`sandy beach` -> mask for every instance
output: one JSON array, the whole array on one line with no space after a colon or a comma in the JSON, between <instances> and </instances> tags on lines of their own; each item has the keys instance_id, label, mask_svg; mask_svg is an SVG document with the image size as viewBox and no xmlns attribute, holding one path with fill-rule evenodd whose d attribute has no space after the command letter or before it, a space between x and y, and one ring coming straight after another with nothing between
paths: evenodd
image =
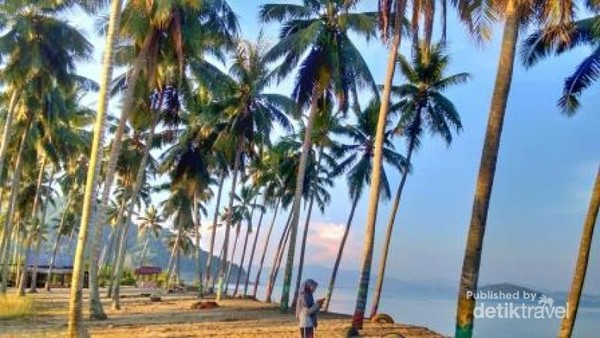
<instances>
[{"instance_id":1,"label":"sandy beach","mask_svg":"<svg viewBox=\"0 0 600 338\"><path fill-rule=\"evenodd\" d=\"M275 304L269 304L252 300L228 299L221 302L219 308L199 310L190 309L198 300L193 293L163 294L161 302L151 302L148 297L141 296L145 291L133 288L124 288L121 311L110 310L109 299L103 299L109 319L104 321L85 321L91 337L297 337L297 324L293 315L280 313ZM36 314L28 317L0 321L0 337L63 337L67 326L68 289L57 289L49 293L42 291L27 296L35 299ZM442 336L423 327L394 324L371 323L367 321L360 335L366 337L426 337L437 338ZM351 316L338 314L320 314L317 337L343 337L345 328L349 326ZM89 317L86 310L83 317Z\"/></svg>"}]
</instances>

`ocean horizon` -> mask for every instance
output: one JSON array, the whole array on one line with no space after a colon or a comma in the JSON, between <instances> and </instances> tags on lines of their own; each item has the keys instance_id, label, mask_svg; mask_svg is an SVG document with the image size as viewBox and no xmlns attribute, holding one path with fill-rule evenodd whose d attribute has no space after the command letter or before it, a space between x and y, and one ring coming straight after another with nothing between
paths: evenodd
<instances>
[{"instance_id":1,"label":"ocean horizon","mask_svg":"<svg viewBox=\"0 0 600 338\"><path fill-rule=\"evenodd\" d=\"M397 323L420 326L424 326L432 330L449 337L454 335L454 331L456 308L456 299L448 297L434 297L412 296L383 290L380 306L380 313L390 314ZM508 337L523 338L547 338L556 336L560 325L560 318L547 318L541 319L531 318L527 319L481 318L475 320L474 336L488 338L504 338ZM600 323L600 308L584 308L579 309L572 338L598 338L598 323ZM334 291L330 308L331 312L349 314L353 313L357 293L355 288L347 287L338 287ZM282 287L279 283L274 289L272 298L276 303L280 299ZM264 301L265 297L266 285L261 284L258 289L257 296L259 301ZM323 298L326 292L326 286L321 286L316 291L315 298ZM369 313L370 299L369 300L366 313ZM369 295L373 294L371 289Z\"/></svg>"}]
</instances>

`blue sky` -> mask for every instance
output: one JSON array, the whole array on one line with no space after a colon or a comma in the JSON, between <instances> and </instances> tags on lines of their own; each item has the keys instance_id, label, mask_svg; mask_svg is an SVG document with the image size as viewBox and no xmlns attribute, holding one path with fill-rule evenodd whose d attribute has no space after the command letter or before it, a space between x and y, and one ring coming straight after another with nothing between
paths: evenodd
<instances>
[{"instance_id":1,"label":"blue sky","mask_svg":"<svg viewBox=\"0 0 600 338\"><path fill-rule=\"evenodd\" d=\"M594 100L599 86L592 87L582 99L583 104L578 115L570 119L560 114L555 106L564 80L588 51L582 48L567 55L547 60L528 71L517 62L508 106L485 239L480 278L482 283L510 281L543 288L566 290L569 286L583 222L595 173L600 163L599 103ZM388 270L390 276L408 280L434 279L458 284L476 177L499 50L499 30L495 29L494 40L478 46L450 12L448 50L452 61L448 73L469 72L472 77L468 84L449 90L446 94L455 104L462 117L464 129L448 149L440 139L427 138L413 161L414 170L407 183L397 219ZM315 214L311 226L308 254L308 262L330 267L350 208L345 181L339 180L332 192L332 202L323 215ZM367 203L366 197L359 203L342 266L347 269L359 269ZM257 16L259 4L270 1L229 0L238 15L244 38L255 39L261 28ZM387 50L377 41L366 42L355 39L377 81L383 80ZM600 236L596 236L586 286L587 292L600 293ZM382 203L379 213L375 259L377 263L389 207L389 203ZM94 78L99 78L99 62L80 67L81 73ZM277 24L263 27L267 40L275 43L279 28ZM272 87L275 92L291 94L291 80ZM98 61L105 42L90 33L89 37L94 42ZM91 32L89 19L76 16L73 20L75 24ZM365 1L360 10L375 10L375 4ZM275 236L279 235L285 216L280 214ZM394 191L399 179L396 174L390 174ZM118 112L117 102L112 102L111 111ZM398 148L404 151L404 146L399 140Z\"/></svg>"}]
</instances>

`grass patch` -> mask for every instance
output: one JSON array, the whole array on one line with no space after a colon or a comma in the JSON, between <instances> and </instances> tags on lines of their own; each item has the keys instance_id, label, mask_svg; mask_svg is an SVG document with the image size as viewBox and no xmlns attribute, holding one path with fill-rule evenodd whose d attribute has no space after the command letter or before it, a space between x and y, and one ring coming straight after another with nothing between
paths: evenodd
<instances>
[{"instance_id":1,"label":"grass patch","mask_svg":"<svg viewBox=\"0 0 600 338\"><path fill-rule=\"evenodd\" d=\"M35 314L36 310L33 298L25 297L19 297L15 295L7 295L5 296L0 296L0 320L6 320L27 317Z\"/></svg>"}]
</instances>

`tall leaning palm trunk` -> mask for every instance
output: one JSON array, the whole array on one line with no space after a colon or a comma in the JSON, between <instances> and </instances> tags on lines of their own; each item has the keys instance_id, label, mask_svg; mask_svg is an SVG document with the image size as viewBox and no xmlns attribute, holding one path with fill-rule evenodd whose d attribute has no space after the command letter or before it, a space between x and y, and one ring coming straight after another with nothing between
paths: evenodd
<instances>
[{"instance_id":1,"label":"tall leaning palm trunk","mask_svg":"<svg viewBox=\"0 0 600 338\"><path fill-rule=\"evenodd\" d=\"M318 110L318 100L321 98L322 94L319 84L315 84L312 95L310 111L305 130L305 134L303 142L302 151L299 164L294 197L292 208L292 217L290 225L290 233L289 244L286 262L280 307L282 311L287 311L289 307L289 300L295 254L296 241L300 214L300 209L302 201L302 195L308 158L312 143L312 132L314 123Z\"/></svg>"},{"instance_id":2,"label":"tall leaning palm trunk","mask_svg":"<svg viewBox=\"0 0 600 338\"><path fill-rule=\"evenodd\" d=\"M359 198L358 194L354 199L344 232L340 245L334 266L332 272L325 299L324 306L324 311L327 312L329 308L339 268L345 246L349 232L353 219L358 202Z\"/></svg>"},{"instance_id":3,"label":"tall leaning palm trunk","mask_svg":"<svg viewBox=\"0 0 600 338\"><path fill-rule=\"evenodd\" d=\"M398 52L402 40L402 21L406 7L406 1L402 0L396 0L395 16L394 23L394 35L387 62L387 66L378 119L374 144L373 167L369 197L369 203L367 211L367 220L366 224L363 251L363 256L356 304L352 322L352 329L357 330L362 329L363 324L369 285L375 236L375 232L380 191L383 154L383 144L386 124L389 111L391 91L395 71Z\"/></svg>"},{"instance_id":4,"label":"tall leaning palm trunk","mask_svg":"<svg viewBox=\"0 0 600 338\"><path fill-rule=\"evenodd\" d=\"M18 296L25 296L25 291L27 282L28 272L28 263L30 256L32 242L35 240L35 228L30 233L26 235L25 254L25 262L21 271L21 278L18 287ZM32 206L30 222L31 226L36 226L37 211L39 205L41 189L43 182L44 172L46 164L46 158L44 155L36 183L36 189ZM37 226L42 226L39 223Z\"/></svg>"},{"instance_id":5,"label":"tall leaning palm trunk","mask_svg":"<svg viewBox=\"0 0 600 338\"><path fill-rule=\"evenodd\" d=\"M90 242L91 249L89 274L90 282L90 319L97 320L103 320L107 318L104 312L100 301L98 277L100 250L102 246L102 231L106 222L107 216L106 210L110 199L111 190L117 167L117 163L122 146L125 129L129 113L132 108L135 96L135 87L141 71L145 63L152 39L150 33L145 40L141 50L135 60L131 72L129 79L129 84L124 94L121 117L114 136L109 159L107 166L101 201L97 211L96 221L92 228L95 226L95 230ZM120 21L120 9L117 13L111 13L111 21L113 15L116 16L117 28Z\"/></svg>"},{"instance_id":6,"label":"tall leaning palm trunk","mask_svg":"<svg viewBox=\"0 0 600 338\"><path fill-rule=\"evenodd\" d=\"M306 218L304 228L302 240L301 244L301 248L299 260L298 273L297 273L295 289L292 304L295 308L302 278L305 258L305 254L310 222L312 214L314 202L316 192L317 191L312 191ZM319 150L319 154L316 166L317 176L321 165L323 150L322 146ZM316 190L316 188L312 189Z\"/></svg>"},{"instance_id":7,"label":"tall leaning palm trunk","mask_svg":"<svg viewBox=\"0 0 600 338\"><path fill-rule=\"evenodd\" d=\"M171 278L171 274L174 269L175 263L176 252L180 251L179 250L180 237L180 233L178 231L178 233L173 244L173 248L171 252L167 266L166 274L168 275L167 282L166 288L170 287Z\"/></svg>"},{"instance_id":8,"label":"tall leaning palm trunk","mask_svg":"<svg viewBox=\"0 0 600 338\"><path fill-rule=\"evenodd\" d=\"M8 277L9 255L5 247L13 230L12 227L13 223L12 223L16 205L18 194L20 179L22 173L23 161L24 161L23 156L24 151L30 131L33 118L34 117L30 115L27 122L24 127L25 129L21 138L18 152L16 156L16 162L14 168L13 175L11 180L10 195L4 222L2 241L2 245L0 247L0 252L5 252L4 256L2 257L0 275L1 277L0 294L6 294Z\"/></svg>"},{"instance_id":9,"label":"tall leaning palm trunk","mask_svg":"<svg viewBox=\"0 0 600 338\"><path fill-rule=\"evenodd\" d=\"M260 232L262 222L264 214L266 209L266 201L267 197L265 193L262 206L265 206L261 211L261 216L260 214L258 225L257 225L254 239L249 260L244 286L244 291L243 295L246 296L247 294L253 262L255 253Z\"/></svg>"},{"instance_id":10,"label":"tall leaning palm trunk","mask_svg":"<svg viewBox=\"0 0 600 338\"><path fill-rule=\"evenodd\" d=\"M212 273L212 266L215 242L216 237L217 225L218 218L222 191L226 176L226 170L221 170L220 180L216 200L216 204L214 213L209 246L209 250L207 258L206 266L205 283L207 286L212 283L214 277ZM213 293L212 286L210 292Z\"/></svg>"},{"instance_id":11,"label":"tall leaning palm trunk","mask_svg":"<svg viewBox=\"0 0 600 338\"><path fill-rule=\"evenodd\" d=\"M252 225L252 221L255 208L254 205L251 212L250 218L247 225L247 229L241 256L239 265L238 266L238 273L236 279L236 283L233 294L234 296L238 295L240 281L245 259L247 249L248 241L250 236Z\"/></svg>"},{"instance_id":12,"label":"tall leaning palm trunk","mask_svg":"<svg viewBox=\"0 0 600 338\"><path fill-rule=\"evenodd\" d=\"M68 213L68 210L73 200L73 196L71 193L68 198L67 202L64 208L58 228L55 242L52 254L50 261L50 264L46 281L45 287L46 291L50 291L50 285L52 277L52 274L55 263L56 256L59 248L65 223L66 217Z\"/></svg>"},{"instance_id":13,"label":"tall leaning palm trunk","mask_svg":"<svg viewBox=\"0 0 600 338\"><path fill-rule=\"evenodd\" d=\"M4 168L4 164L6 156L8 149L9 141L13 127L13 126L18 98L18 90L13 90L13 92L10 99L9 103L8 110L5 117L5 123L2 135L2 140L0 146L0 168ZM2 193L4 185L3 171L0 171L0 193ZM0 249L0 255L3 253Z\"/></svg>"},{"instance_id":14,"label":"tall leaning palm trunk","mask_svg":"<svg viewBox=\"0 0 600 338\"><path fill-rule=\"evenodd\" d=\"M296 277L296 281L294 294L292 302L292 307L295 307L297 300L303 273L305 253L306 249L306 245L309 227L313 209L315 195L314 192L311 196L305 222L301 245L300 255L299 259L298 272Z\"/></svg>"},{"instance_id":15,"label":"tall leaning palm trunk","mask_svg":"<svg viewBox=\"0 0 600 338\"><path fill-rule=\"evenodd\" d=\"M228 261L227 270L225 277L225 286L224 293L227 295L230 278L231 271L234 264L234 258L236 253L239 237L241 230L241 222L239 222L236 228L236 233L230 258Z\"/></svg>"},{"instance_id":16,"label":"tall leaning palm trunk","mask_svg":"<svg viewBox=\"0 0 600 338\"><path fill-rule=\"evenodd\" d=\"M200 216L198 210L198 203L197 196L198 195L194 194L193 201L194 201L192 209L193 209L193 214L195 226L195 262L196 276L198 279L198 298L202 297L203 291L203 285L201 265L200 259L201 259L200 234L200 229L201 223Z\"/></svg>"},{"instance_id":17,"label":"tall leaning palm trunk","mask_svg":"<svg viewBox=\"0 0 600 338\"><path fill-rule=\"evenodd\" d=\"M31 293L37 293L37 281L39 261L39 257L41 249L41 245L43 240L42 231L45 226L46 217L48 208L49 200L46 200L42 208L42 214L40 219L38 236L36 238L36 246L35 250L34 263L32 275L32 280L30 288L28 292ZM57 171L53 171L49 182L49 186L51 186L56 172Z\"/></svg>"},{"instance_id":18,"label":"tall leaning palm trunk","mask_svg":"<svg viewBox=\"0 0 600 338\"><path fill-rule=\"evenodd\" d=\"M405 184L409 173L408 169L411 163L411 159L415 145L415 138L413 137L409 142L407 157L407 167L404 171L396 193L388 221L382 254L379 264L379 268L371 306L371 317L377 314L378 309L383 285L388 255L396 217Z\"/></svg>"},{"instance_id":19,"label":"tall leaning palm trunk","mask_svg":"<svg viewBox=\"0 0 600 338\"><path fill-rule=\"evenodd\" d=\"M112 307L115 311L120 309L120 282L122 275L127 245L128 230L135 207L138 195L144 184L145 179L146 164L147 164L158 121L158 111L157 115L152 122L151 128L143 152L142 158L138 170L135 182L129 202L128 208L126 214L126 218L123 227L123 234L121 238L116 263L114 277L114 287L112 295ZM162 107L162 98L159 107Z\"/></svg>"},{"instance_id":20,"label":"tall leaning palm trunk","mask_svg":"<svg viewBox=\"0 0 600 338\"><path fill-rule=\"evenodd\" d=\"M514 1L510 1L507 8L499 62L491 104L483 149L477 180L471 218L461 276L457 308L455 337L460 338L470 338L473 334L473 328L475 299L466 296L471 292L476 293L479 274L481 255L490 199L499 149L502 129L512 79L515 53L519 30L519 12L515 6Z\"/></svg>"},{"instance_id":21,"label":"tall leaning palm trunk","mask_svg":"<svg viewBox=\"0 0 600 338\"><path fill-rule=\"evenodd\" d=\"M290 212L281 236L274 256L273 258L273 262L267 283L265 299L265 303L271 303L272 299L271 299L279 268L284 251L288 240L291 220L293 211Z\"/></svg>"},{"instance_id":22,"label":"tall leaning palm trunk","mask_svg":"<svg viewBox=\"0 0 600 338\"><path fill-rule=\"evenodd\" d=\"M112 0L109 22L104 53L97 112L94 128L94 134L91 147L90 162L87 175L80 228L77 248L74 257L74 263L68 319L68 337L73 338L84 335L83 327L81 322L82 314L82 294L85 246L88 236L88 230L96 197L96 190L101 161L101 151L109 96L110 82L112 78L114 58L114 48L117 38L117 33L120 23L120 16L122 4L122 0ZM91 272L95 273L96 268L92 267Z\"/></svg>"},{"instance_id":23,"label":"tall leaning palm trunk","mask_svg":"<svg viewBox=\"0 0 600 338\"><path fill-rule=\"evenodd\" d=\"M111 248L108 253L108 255L113 257L106 257L106 263L109 268L109 283L106 292L107 298L111 298L115 281L114 276L114 272L116 268L116 264L118 259L118 252L121 241L125 227L124 223L125 213L127 205L127 199L124 197L118 212L114 230L115 236L112 243L111 243L114 248ZM126 185L126 189L130 189L128 185Z\"/></svg>"},{"instance_id":24,"label":"tall leaning palm trunk","mask_svg":"<svg viewBox=\"0 0 600 338\"><path fill-rule=\"evenodd\" d=\"M567 303L568 305L566 314L562 320L558 336L560 338L567 338L571 337L573 330L587 270L595 225L598 215L600 203L600 167L597 172L593 189L590 203L583 229L575 270Z\"/></svg>"},{"instance_id":25,"label":"tall leaning palm trunk","mask_svg":"<svg viewBox=\"0 0 600 338\"><path fill-rule=\"evenodd\" d=\"M258 286L260 282L260 278L267 252L268 246L272 232L277 216L279 208L281 202L281 198L279 198L276 204L275 211L274 211L272 220L263 246L263 250L262 254L255 280L252 296L256 298Z\"/></svg>"},{"instance_id":26,"label":"tall leaning palm trunk","mask_svg":"<svg viewBox=\"0 0 600 338\"><path fill-rule=\"evenodd\" d=\"M243 139L239 138L235 154L231 191L230 190L229 211L225 226L225 233L223 245L223 255L220 261L219 273L217 285L217 292L216 299L218 303L221 299L224 283L228 283L225 279L227 271L227 264L228 244L229 240L233 206L235 198L235 192L240 164L243 143Z\"/></svg>"}]
</instances>

